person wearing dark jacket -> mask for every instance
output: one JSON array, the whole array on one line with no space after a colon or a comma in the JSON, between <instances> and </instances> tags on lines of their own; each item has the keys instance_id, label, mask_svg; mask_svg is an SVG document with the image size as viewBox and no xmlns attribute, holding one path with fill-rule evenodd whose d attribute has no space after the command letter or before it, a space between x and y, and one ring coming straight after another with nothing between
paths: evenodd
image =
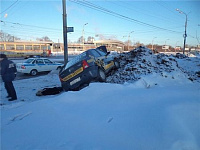
<instances>
[{"instance_id":1,"label":"person wearing dark jacket","mask_svg":"<svg viewBox=\"0 0 200 150\"><path fill-rule=\"evenodd\" d=\"M7 56L4 54L0 54L0 68L1 66L0 70L1 76L5 86L5 88L8 94L7 98L9 98L9 101L17 100L17 97L15 89L12 82L15 78L16 74L17 71L16 66L11 60L8 60Z\"/></svg>"}]
</instances>

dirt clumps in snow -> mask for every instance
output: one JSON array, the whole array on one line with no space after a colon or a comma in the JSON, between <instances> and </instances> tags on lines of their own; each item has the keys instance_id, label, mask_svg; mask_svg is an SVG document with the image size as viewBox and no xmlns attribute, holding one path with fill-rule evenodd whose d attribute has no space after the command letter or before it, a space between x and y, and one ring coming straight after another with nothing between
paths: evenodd
<instances>
[{"instance_id":1,"label":"dirt clumps in snow","mask_svg":"<svg viewBox=\"0 0 200 150\"><path fill-rule=\"evenodd\" d=\"M163 77L169 77L173 78L173 79L177 77L177 78L181 75L186 77L187 78L192 81L197 80L200 82L199 79L198 75L196 72L188 71L186 67L179 65L181 63L177 60L179 59L183 59L185 61L190 61L187 56L182 54L172 55L169 56L162 53L156 54L155 54L149 49L145 47L139 47L127 53L122 53L117 56L119 60L120 64L120 68L113 74L108 77L107 78L107 82L110 83L117 83L122 84L126 82L133 82L139 79L143 76L155 73ZM197 60L197 65L200 64L199 57Z\"/></svg>"}]
</instances>

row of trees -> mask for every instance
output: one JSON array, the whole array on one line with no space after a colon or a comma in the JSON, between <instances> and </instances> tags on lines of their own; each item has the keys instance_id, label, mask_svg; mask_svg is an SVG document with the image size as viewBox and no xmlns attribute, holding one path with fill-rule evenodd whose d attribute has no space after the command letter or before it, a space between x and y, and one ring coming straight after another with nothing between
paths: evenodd
<instances>
[{"instance_id":1,"label":"row of trees","mask_svg":"<svg viewBox=\"0 0 200 150\"><path fill-rule=\"evenodd\" d=\"M17 40L21 40L22 39L16 36L14 36L5 32L1 31L0 32L0 41L3 42L13 42ZM52 42L52 41L48 36L44 36L40 38L36 38L37 41L47 41L50 42L48 41Z\"/></svg>"},{"instance_id":2,"label":"row of trees","mask_svg":"<svg viewBox=\"0 0 200 150\"><path fill-rule=\"evenodd\" d=\"M13 42L17 40L21 40L21 38L14 36L10 34L6 33L2 31L0 31L0 41L3 42ZM81 37L79 37L77 41L73 42L71 42L69 39L69 43L82 43L84 42L82 41L87 42L92 42L96 39L95 38L91 36L89 36L86 38L85 39L82 35ZM37 41L41 41L52 42L52 41L48 36L44 36L40 38L36 38ZM102 35L96 35L95 37L98 37L99 40L105 40L106 38ZM130 41L125 41L124 44L127 45L133 45L133 43ZM143 43L137 42L135 43L134 44L134 45L141 46L139 45L143 45ZM110 39L112 40L115 38Z\"/></svg>"},{"instance_id":3,"label":"row of trees","mask_svg":"<svg viewBox=\"0 0 200 150\"><path fill-rule=\"evenodd\" d=\"M6 33L2 31L0 31L0 41L3 42L13 42L17 39L18 40L20 40L20 38L18 38L10 34Z\"/></svg>"}]
</instances>

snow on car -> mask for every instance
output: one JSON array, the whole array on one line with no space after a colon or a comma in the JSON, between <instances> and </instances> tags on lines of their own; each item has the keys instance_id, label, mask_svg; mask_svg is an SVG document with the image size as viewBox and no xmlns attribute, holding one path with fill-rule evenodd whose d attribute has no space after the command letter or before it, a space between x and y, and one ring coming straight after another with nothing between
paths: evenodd
<instances>
[{"instance_id":1,"label":"snow on car","mask_svg":"<svg viewBox=\"0 0 200 150\"><path fill-rule=\"evenodd\" d=\"M38 72L51 71L56 69L60 69L63 65L64 64L60 63L53 62L50 60L46 58L31 58L27 59L24 63L18 63L16 64L17 68L17 71L23 73L27 73L34 76L35 74L36 76Z\"/></svg>"}]
</instances>

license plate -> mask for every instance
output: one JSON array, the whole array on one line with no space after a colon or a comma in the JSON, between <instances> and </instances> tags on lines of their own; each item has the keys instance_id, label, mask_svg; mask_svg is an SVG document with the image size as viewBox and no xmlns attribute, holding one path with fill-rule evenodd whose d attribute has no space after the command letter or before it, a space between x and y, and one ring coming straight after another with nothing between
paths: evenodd
<instances>
[{"instance_id":1,"label":"license plate","mask_svg":"<svg viewBox=\"0 0 200 150\"><path fill-rule=\"evenodd\" d=\"M69 85L73 85L81 80L79 76L78 78L77 78L69 83L71 84Z\"/></svg>"}]
</instances>

